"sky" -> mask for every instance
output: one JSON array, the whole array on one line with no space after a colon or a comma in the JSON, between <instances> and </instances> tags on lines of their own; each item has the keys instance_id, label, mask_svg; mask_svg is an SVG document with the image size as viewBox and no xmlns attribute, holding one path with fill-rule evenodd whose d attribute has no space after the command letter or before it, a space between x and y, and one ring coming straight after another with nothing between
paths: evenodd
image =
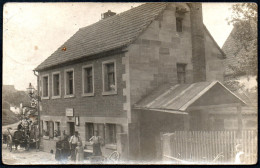
<instances>
[{"instance_id":1,"label":"sky","mask_svg":"<svg viewBox=\"0 0 260 168\"><path fill-rule=\"evenodd\" d=\"M79 28L87 26L101 20L101 14L109 10L119 13L140 5L140 3L5 3L3 13L3 85L14 85L17 90L26 90L30 82L36 89L37 83L37 78L33 75L33 70L76 32ZM203 21L213 37L221 48L230 33L233 27L227 23L226 18L230 16L232 3L203 3Z\"/></svg>"}]
</instances>

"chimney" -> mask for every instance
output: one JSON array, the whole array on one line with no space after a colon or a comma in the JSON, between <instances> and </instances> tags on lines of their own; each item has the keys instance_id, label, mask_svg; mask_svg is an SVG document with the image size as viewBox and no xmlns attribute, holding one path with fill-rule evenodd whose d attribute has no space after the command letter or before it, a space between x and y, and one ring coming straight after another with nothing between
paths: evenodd
<instances>
[{"instance_id":1,"label":"chimney","mask_svg":"<svg viewBox=\"0 0 260 168\"><path fill-rule=\"evenodd\" d=\"M199 82L206 81L206 69L205 52L204 33L204 29L202 13L202 4L200 3L189 3L190 9L191 30L192 46L192 54L193 74L193 82Z\"/></svg>"},{"instance_id":2,"label":"chimney","mask_svg":"<svg viewBox=\"0 0 260 168\"><path fill-rule=\"evenodd\" d=\"M105 19L112 16L116 15L116 13L111 11L112 10L108 10L107 12L101 14L101 19Z\"/></svg>"}]
</instances>

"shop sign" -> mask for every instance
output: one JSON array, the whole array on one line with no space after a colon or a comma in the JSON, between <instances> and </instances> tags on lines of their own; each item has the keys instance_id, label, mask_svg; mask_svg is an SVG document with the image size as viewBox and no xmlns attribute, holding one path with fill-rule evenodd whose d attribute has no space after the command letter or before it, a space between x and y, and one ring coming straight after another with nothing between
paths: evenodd
<instances>
[{"instance_id":1,"label":"shop sign","mask_svg":"<svg viewBox=\"0 0 260 168\"><path fill-rule=\"evenodd\" d=\"M66 116L69 117L73 117L74 116L74 112L73 108L66 108Z\"/></svg>"}]
</instances>

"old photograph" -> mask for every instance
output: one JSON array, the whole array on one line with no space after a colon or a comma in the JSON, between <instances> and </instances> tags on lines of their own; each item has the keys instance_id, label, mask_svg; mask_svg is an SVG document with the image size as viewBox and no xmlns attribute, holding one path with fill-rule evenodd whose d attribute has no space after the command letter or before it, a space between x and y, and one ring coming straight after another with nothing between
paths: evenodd
<instances>
[{"instance_id":1,"label":"old photograph","mask_svg":"<svg viewBox=\"0 0 260 168\"><path fill-rule=\"evenodd\" d=\"M249 165L256 164L258 156L258 87L257 83L258 65L257 49L258 29L258 7L256 3L214 3L188 2L107 3L88 2L84 3L5 3L3 7L3 29L2 116L2 163L7 165L108 164L168 164L175 165L214 164Z\"/></svg>"}]
</instances>

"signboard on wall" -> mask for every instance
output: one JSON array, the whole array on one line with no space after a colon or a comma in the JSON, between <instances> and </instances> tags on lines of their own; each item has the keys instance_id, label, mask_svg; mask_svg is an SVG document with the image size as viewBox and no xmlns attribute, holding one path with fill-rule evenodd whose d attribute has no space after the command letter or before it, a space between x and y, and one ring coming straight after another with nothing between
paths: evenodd
<instances>
[{"instance_id":1,"label":"signboard on wall","mask_svg":"<svg viewBox=\"0 0 260 168\"><path fill-rule=\"evenodd\" d=\"M79 126L79 116L76 116L75 119L75 125L78 126Z\"/></svg>"},{"instance_id":2,"label":"signboard on wall","mask_svg":"<svg viewBox=\"0 0 260 168\"><path fill-rule=\"evenodd\" d=\"M66 108L66 116L69 117L73 117L74 116L74 112L73 108Z\"/></svg>"}]
</instances>

